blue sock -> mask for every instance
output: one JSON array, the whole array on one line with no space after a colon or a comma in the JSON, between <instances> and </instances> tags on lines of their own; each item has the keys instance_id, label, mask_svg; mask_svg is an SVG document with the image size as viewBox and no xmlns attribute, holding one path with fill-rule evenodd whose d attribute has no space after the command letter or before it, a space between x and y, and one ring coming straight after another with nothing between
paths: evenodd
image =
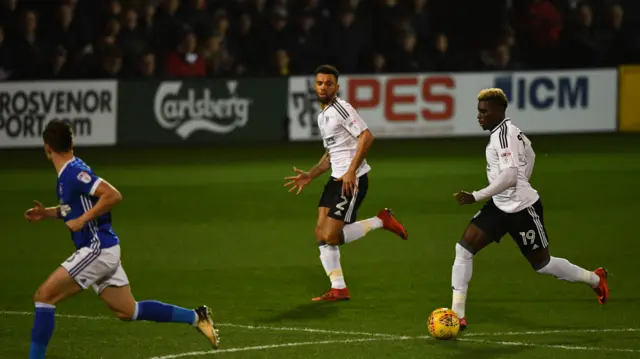
<instances>
[{"instance_id":1,"label":"blue sock","mask_svg":"<svg viewBox=\"0 0 640 359\"><path fill-rule=\"evenodd\" d=\"M194 324L197 316L194 310L184 308L169 304L164 303L157 301L152 300L148 301L143 301L137 302L134 314L132 320L139 320L159 322L168 322L179 323Z\"/></svg>"},{"instance_id":2,"label":"blue sock","mask_svg":"<svg viewBox=\"0 0 640 359\"><path fill-rule=\"evenodd\" d=\"M36 306L34 324L32 329L32 333L29 359L44 359L49 341L52 336L55 324L55 306L53 305L42 303L35 303Z\"/></svg>"}]
</instances>

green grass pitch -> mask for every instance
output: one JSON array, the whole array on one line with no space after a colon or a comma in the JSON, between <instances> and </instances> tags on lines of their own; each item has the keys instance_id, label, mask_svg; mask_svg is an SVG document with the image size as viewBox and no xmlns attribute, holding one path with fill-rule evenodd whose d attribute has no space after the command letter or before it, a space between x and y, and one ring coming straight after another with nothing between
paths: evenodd
<instances>
[{"instance_id":1,"label":"green grass pitch","mask_svg":"<svg viewBox=\"0 0 640 359\"><path fill-rule=\"evenodd\" d=\"M328 289L329 283L323 271L314 238L316 206L326 175L295 196L283 189L283 178L292 173L292 167L310 168L324 153L319 142L258 147L154 149L81 149L76 153L121 191L125 199L114 212L114 227L122 242L124 263L137 300L155 299L189 307L208 303L221 327L222 347L219 354L227 358L545 358L640 358L640 298L637 275L640 165L640 136L602 135L531 137L538 156L532 182L542 195L551 253L590 269L603 265L610 270L611 300L603 307L585 285L563 282L534 273L509 237L476 256L468 300L469 330L454 341L442 342L427 339L426 319L432 309L451 305L450 274L455 244L467 223L481 205L458 207L451 194L461 189L472 190L486 185L484 150L487 138L449 140L375 141L370 154L370 191L358 214L360 218L372 216L382 207L391 207L410 232L410 240L403 241L382 229L342 248L342 265L353 300L339 303L312 303L310 299ZM55 205L56 174L40 150L4 151L0 155L0 215L2 247L0 254L0 359L27 358L32 320L32 293L53 269L74 251L64 224L58 221L30 224L21 217L34 198ZM123 323L111 318L108 309L89 291L58 305L56 328L48 352L51 359L96 358L205 358L210 346L194 329L183 325L144 323Z\"/></svg>"}]
</instances>

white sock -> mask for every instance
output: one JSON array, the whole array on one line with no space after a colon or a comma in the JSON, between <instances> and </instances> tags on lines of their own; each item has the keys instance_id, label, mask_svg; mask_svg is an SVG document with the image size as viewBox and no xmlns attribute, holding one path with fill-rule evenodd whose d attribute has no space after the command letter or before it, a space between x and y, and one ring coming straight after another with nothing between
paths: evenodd
<instances>
[{"instance_id":1,"label":"white sock","mask_svg":"<svg viewBox=\"0 0 640 359\"><path fill-rule=\"evenodd\" d=\"M453 292L452 305L452 310L457 314L459 318L465 318L465 311L466 297L468 288L468 284L472 277L473 254L459 244L456 244L455 249L456 254L452 270L452 278L451 280Z\"/></svg>"},{"instance_id":2,"label":"white sock","mask_svg":"<svg viewBox=\"0 0 640 359\"><path fill-rule=\"evenodd\" d=\"M337 289L342 289L346 288L346 284L344 278L340 263L340 252L338 246L328 245L324 245L319 247L320 251L320 257L321 261L326 273L329 277L331 281L331 287Z\"/></svg>"},{"instance_id":3,"label":"white sock","mask_svg":"<svg viewBox=\"0 0 640 359\"><path fill-rule=\"evenodd\" d=\"M571 263L567 260L563 258L550 257L549 263L544 267L536 271L541 274L546 274L555 276L557 279L572 282L580 282L588 284L593 288L598 287L601 278L593 272L584 269Z\"/></svg>"},{"instance_id":4,"label":"white sock","mask_svg":"<svg viewBox=\"0 0 640 359\"><path fill-rule=\"evenodd\" d=\"M55 309L56 307L56 306L51 304L39 302L35 302L35 307L38 308L44 308Z\"/></svg>"},{"instance_id":5,"label":"white sock","mask_svg":"<svg viewBox=\"0 0 640 359\"><path fill-rule=\"evenodd\" d=\"M368 219L356 222L351 224L345 225L343 229L344 239L345 244L352 242L365 236L370 230L381 228L383 224L381 219L377 217L373 217Z\"/></svg>"},{"instance_id":6,"label":"white sock","mask_svg":"<svg viewBox=\"0 0 640 359\"><path fill-rule=\"evenodd\" d=\"M194 322L193 320L192 326L197 327L199 322L199 317L196 311L194 309L193 313L194 311Z\"/></svg>"}]
</instances>

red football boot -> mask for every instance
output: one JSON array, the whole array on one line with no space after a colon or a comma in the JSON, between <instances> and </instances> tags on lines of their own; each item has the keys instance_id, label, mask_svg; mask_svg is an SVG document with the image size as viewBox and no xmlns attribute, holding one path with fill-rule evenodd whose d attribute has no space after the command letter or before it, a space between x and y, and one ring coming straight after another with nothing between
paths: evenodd
<instances>
[{"instance_id":1,"label":"red football boot","mask_svg":"<svg viewBox=\"0 0 640 359\"><path fill-rule=\"evenodd\" d=\"M460 318L460 331L464 331L468 326L466 319L467 318Z\"/></svg>"},{"instance_id":2,"label":"red football boot","mask_svg":"<svg viewBox=\"0 0 640 359\"><path fill-rule=\"evenodd\" d=\"M404 240L408 240L408 234L404 226L395 218L390 209L386 208L377 213L377 217L381 219L383 223L383 227L384 229L394 233Z\"/></svg>"},{"instance_id":3,"label":"red football boot","mask_svg":"<svg viewBox=\"0 0 640 359\"><path fill-rule=\"evenodd\" d=\"M603 268L601 267L594 270L594 273L600 277L600 281L597 287L593 288L594 292L597 294L599 303L604 305L608 301L609 295L609 289L608 284L606 279L609 273Z\"/></svg>"},{"instance_id":4,"label":"red football boot","mask_svg":"<svg viewBox=\"0 0 640 359\"><path fill-rule=\"evenodd\" d=\"M312 298L312 301L336 301L349 300L350 298L349 292L347 288L341 289L332 288L331 290L322 295L318 297Z\"/></svg>"}]
</instances>

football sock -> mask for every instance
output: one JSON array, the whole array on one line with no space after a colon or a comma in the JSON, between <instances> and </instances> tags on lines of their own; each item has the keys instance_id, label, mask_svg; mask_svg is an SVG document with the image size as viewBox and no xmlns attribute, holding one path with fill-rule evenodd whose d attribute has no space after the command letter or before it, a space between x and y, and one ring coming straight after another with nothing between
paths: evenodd
<instances>
[{"instance_id":1,"label":"football sock","mask_svg":"<svg viewBox=\"0 0 640 359\"><path fill-rule=\"evenodd\" d=\"M346 288L346 285L343 274L340 264L340 251L338 246L324 244L319 247L320 251L320 257L321 261L326 273L329 277L331 281L331 287L337 289L342 289Z\"/></svg>"},{"instance_id":2,"label":"football sock","mask_svg":"<svg viewBox=\"0 0 640 359\"><path fill-rule=\"evenodd\" d=\"M544 267L538 270L537 273L552 275L556 277L557 279L572 282L580 282L588 284L593 288L599 286L600 278L598 275L591 271L586 270L571 263L567 260L563 258L550 257L549 263Z\"/></svg>"},{"instance_id":3,"label":"football sock","mask_svg":"<svg viewBox=\"0 0 640 359\"><path fill-rule=\"evenodd\" d=\"M465 311L466 297L468 288L468 284L472 277L473 254L459 244L456 244L455 249L455 258L452 270L452 278L451 280L453 293L452 300L452 309L460 319L465 317Z\"/></svg>"},{"instance_id":4,"label":"football sock","mask_svg":"<svg viewBox=\"0 0 640 359\"><path fill-rule=\"evenodd\" d=\"M173 305L160 302L158 301L150 300L137 302L132 320L138 320L160 322L184 323L194 325L197 323L197 313L193 310L180 307Z\"/></svg>"},{"instance_id":5,"label":"football sock","mask_svg":"<svg viewBox=\"0 0 640 359\"><path fill-rule=\"evenodd\" d=\"M343 229L344 243L349 243L361 238L365 236L370 230L381 228L383 224L381 219L377 217L373 217L368 219L356 222L351 224L345 225Z\"/></svg>"},{"instance_id":6,"label":"football sock","mask_svg":"<svg viewBox=\"0 0 640 359\"><path fill-rule=\"evenodd\" d=\"M35 302L35 317L31 335L31 341L29 359L44 359L48 344L53 333L55 324L55 306L45 303Z\"/></svg>"}]
</instances>

